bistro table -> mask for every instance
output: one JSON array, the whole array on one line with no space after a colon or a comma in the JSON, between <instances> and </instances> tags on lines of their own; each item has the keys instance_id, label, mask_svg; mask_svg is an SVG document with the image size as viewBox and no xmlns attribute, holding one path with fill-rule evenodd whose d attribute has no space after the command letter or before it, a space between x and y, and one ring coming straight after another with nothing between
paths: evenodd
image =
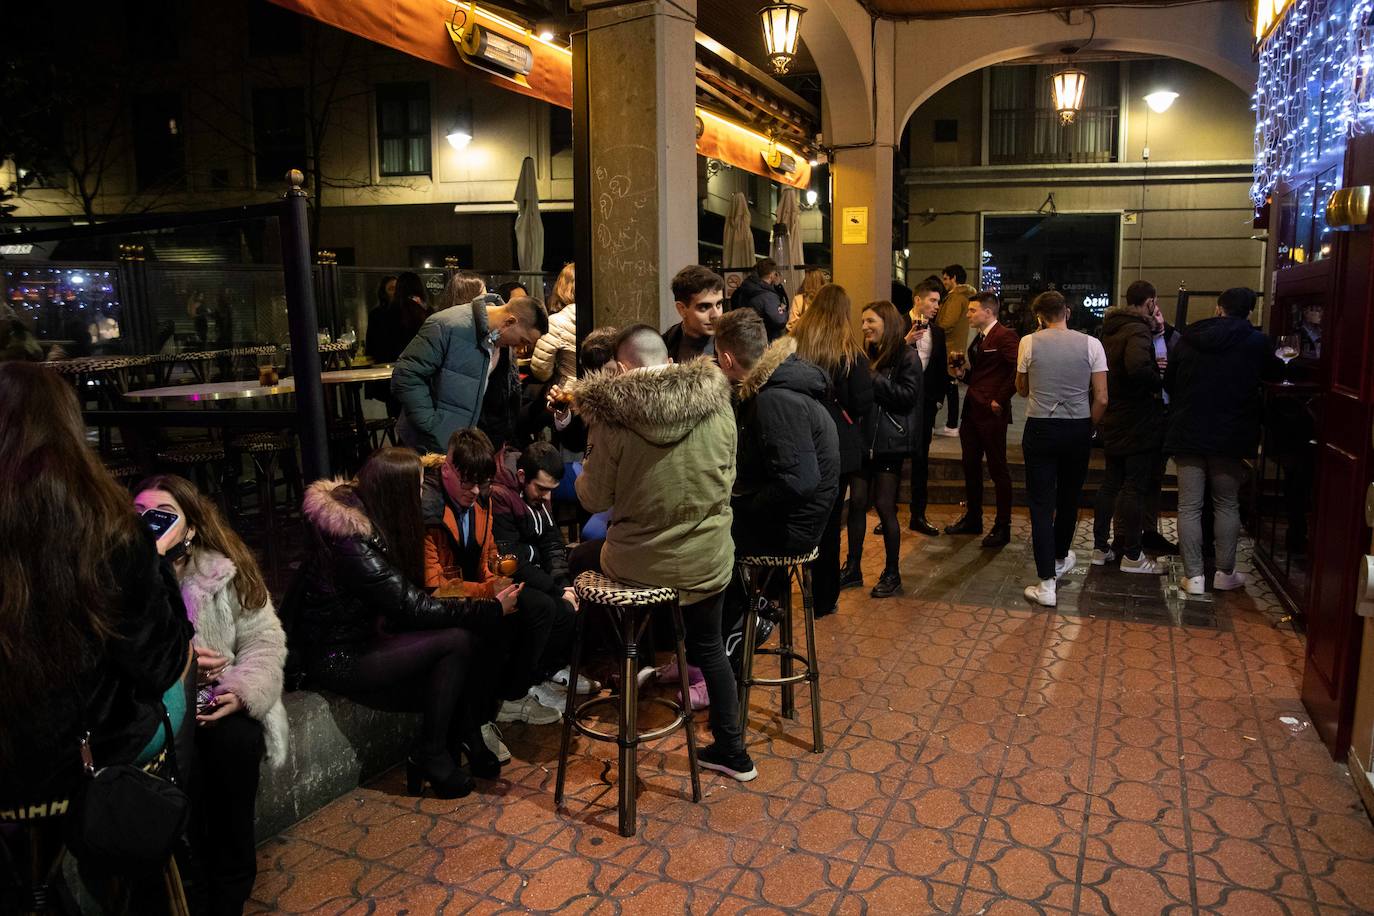
<instances>
[{"instance_id":1,"label":"bistro table","mask_svg":"<svg viewBox=\"0 0 1374 916\"><path fill-rule=\"evenodd\" d=\"M250 399L264 399L283 396L293 396L295 392L294 378L286 376L273 385L262 385L256 380L245 380L178 385L128 391L124 393L125 399L142 402L232 402ZM350 414L358 438L359 456L367 453L367 434L362 402L361 387L364 383L389 379L393 370L390 363L363 367L321 372L321 380L327 386L342 386L347 400L343 413Z\"/></svg>"}]
</instances>

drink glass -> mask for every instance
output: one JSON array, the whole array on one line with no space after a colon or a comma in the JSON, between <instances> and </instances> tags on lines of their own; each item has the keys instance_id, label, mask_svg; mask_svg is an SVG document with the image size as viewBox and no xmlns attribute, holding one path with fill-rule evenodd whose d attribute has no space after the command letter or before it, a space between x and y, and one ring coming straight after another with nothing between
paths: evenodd
<instances>
[{"instance_id":1,"label":"drink glass","mask_svg":"<svg viewBox=\"0 0 1374 916\"><path fill-rule=\"evenodd\" d=\"M1289 363L1300 354L1300 337L1296 334L1288 334L1280 337L1275 352L1276 357L1283 361L1286 374ZM1284 386L1290 386L1294 384L1286 377L1279 383Z\"/></svg>"},{"instance_id":2,"label":"drink glass","mask_svg":"<svg viewBox=\"0 0 1374 916\"><path fill-rule=\"evenodd\" d=\"M271 387L279 384L279 376L276 364L276 357L275 348L271 351L258 356L258 384L263 387Z\"/></svg>"}]
</instances>

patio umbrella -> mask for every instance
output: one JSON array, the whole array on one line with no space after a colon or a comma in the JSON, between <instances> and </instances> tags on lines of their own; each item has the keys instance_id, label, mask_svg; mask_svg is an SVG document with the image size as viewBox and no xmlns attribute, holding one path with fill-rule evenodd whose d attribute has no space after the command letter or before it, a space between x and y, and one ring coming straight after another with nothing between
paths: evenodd
<instances>
[{"instance_id":1,"label":"patio umbrella","mask_svg":"<svg viewBox=\"0 0 1374 916\"><path fill-rule=\"evenodd\" d=\"M542 295L542 266L544 255L544 230L539 208L539 199L535 163L531 157L526 157L523 162L514 197L517 208L515 231L517 246L518 267L522 274L540 278L538 285L527 287L532 291L538 289Z\"/></svg>"},{"instance_id":2,"label":"patio umbrella","mask_svg":"<svg viewBox=\"0 0 1374 916\"><path fill-rule=\"evenodd\" d=\"M795 295L799 291L805 258L804 254L800 223L800 208L797 189L791 187L783 189L777 210L774 242L770 249L773 257L779 265L783 282L789 294ZM785 258L780 255L779 234L777 226L785 227Z\"/></svg>"},{"instance_id":3,"label":"patio umbrella","mask_svg":"<svg viewBox=\"0 0 1374 916\"><path fill-rule=\"evenodd\" d=\"M747 196L742 192L734 192L729 215L725 222L722 244L722 265L725 270L751 270L755 262L754 244L751 229L751 221Z\"/></svg>"}]
</instances>

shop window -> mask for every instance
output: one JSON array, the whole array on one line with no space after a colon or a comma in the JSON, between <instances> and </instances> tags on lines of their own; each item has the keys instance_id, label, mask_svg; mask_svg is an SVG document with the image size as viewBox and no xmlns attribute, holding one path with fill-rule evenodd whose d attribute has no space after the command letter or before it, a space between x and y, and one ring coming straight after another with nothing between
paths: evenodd
<instances>
[{"instance_id":1,"label":"shop window","mask_svg":"<svg viewBox=\"0 0 1374 916\"><path fill-rule=\"evenodd\" d=\"M431 172L431 132L429 86L425 82L379 85L376 91L379 174L383 176L428 176Z\"/></svg>"},{"instance_id":2,"label":"shop window","mask_svg":"<svg viewBox=\"0 0 1374 916\"><path fill-rule=\"evenodd\" d=\"M288 171L292 168L305 170L307 155L303 88L292 87L254 90L252 94L255 175L258 186L268 186L284 181Z\"/></svg>"}]
</instances>

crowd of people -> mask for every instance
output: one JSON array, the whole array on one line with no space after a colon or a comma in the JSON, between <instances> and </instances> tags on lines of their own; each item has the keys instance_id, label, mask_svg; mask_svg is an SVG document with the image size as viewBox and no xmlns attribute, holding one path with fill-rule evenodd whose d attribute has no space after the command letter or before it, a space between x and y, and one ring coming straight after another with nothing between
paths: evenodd
<instances>
[{"instance_id":1,"label":"crowd of people","mask_svg":"<svg viewBox=\"0 0 1374 916\"><path fill-rule=\"evenodd\" d=\"M1235 288L1221 295L1216 316L1177 332L1163 321L1153 286L1138 281L1106 316L1100 339L1069 329L1066 299L1051 290L1031 303L1040 329L1023 337L999 323L999 297L972 289L961 266L857 310L844 289L811 270L794 299L778 288L776 264L763 262L727 312L723 278L701 265L684 266L670 281L679 323L596 329L577 346L574 275L569 265L542 304L518 288L490 294L479 275L457 271L434 309L414 274L397 276L368 328L368 351L395 364L390 387L373 393L397 419L401 445L377 450L353 478L314 481L302 502L311 545L278 614L253 554L192 482L162 474L125 493L89 449L77 399L62 378L27 362L0 364L0 524L0 659L0 810L39 804L62 810L81 792L81 736L100 765L161 766L173 749L192 810L190 844L206 912L240 912L254 882L253 809L261 761L278 766L288 753L284 683L334 691L373 708L419 712L420 726L405 764L409 792L456 799L511 760L499 724L559 722L568 692L593 694L601 685L568 671L580 572L595 571L632 585L671 587L681 596L695 707L708 706L713 743L700 751L701 765L745 782L758 776L745 744L734 661L745 613L763 613L788 595L747 596L736 570L740 556L817 557L813 566L815 615L834 614L842 590L865 585L861 563L872 508L885 560L869 595L878 600L902 594L899 489L909 463L909 531L924 537L980 536L989 550L1011 541L1012 495L1006 440L1014 409L1027 411L1023 441L1035 571L1028 600L1055 607L1057 579L1079 562L1071 548L1093 443L1103 447L1107 469L1094 514L1092 563L1157 576L1173 547L1158 532L1160 482L1169 456L1178 468L1180 545L1188 594L1205 590L1201 518L1209 500L1215 521L1215 589L1236 588L1237 493L1258 439L1258 386L1273 357L1248 318L1256 294ZM928 516L929 452L936 434L960 438L966 492L962 517L940 530ZM996 509L985 536L984 477L992 480ZM582 535L571 548L563 531L571 523ZM100 862L81 863L98 885Z\"/></svg>"}]
</instances>

